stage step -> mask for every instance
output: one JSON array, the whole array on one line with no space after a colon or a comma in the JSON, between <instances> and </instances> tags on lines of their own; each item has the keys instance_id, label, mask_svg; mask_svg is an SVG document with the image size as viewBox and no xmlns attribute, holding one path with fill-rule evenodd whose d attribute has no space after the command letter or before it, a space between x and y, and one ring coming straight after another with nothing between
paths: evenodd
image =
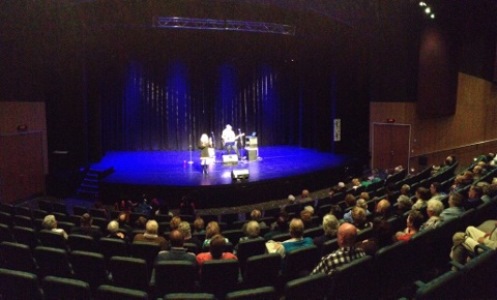
<instances>
[{"instance_id":1,"label":"stage step","mask_svg":"<svg viewBox=\"0 0 497 300\"><path fill-rule=\"evenodd\" d=\"M77 195L80 197L90 199L97 199L99 191L100 181L106 177L114 172L114 167L110 167L105 169L89 169L86 173L77 191Z\"/></svg>"}]
</instances>

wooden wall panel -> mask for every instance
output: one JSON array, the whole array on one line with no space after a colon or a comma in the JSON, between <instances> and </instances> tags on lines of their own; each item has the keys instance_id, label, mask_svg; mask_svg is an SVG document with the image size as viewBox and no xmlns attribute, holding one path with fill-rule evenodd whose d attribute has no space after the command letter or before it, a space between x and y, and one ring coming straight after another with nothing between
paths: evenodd
<instances>
[{"instance_id":1,"label":"wooden wall panel","mask_svg":"<svg viewBox=\"0 0 497 300\"><path fill-rule=\"evenodd\" d=\"M411 144L411 167L416 167L418 156L427 156L429 165L438 164L449 154L458 153L462 165L469 165L473 157L490 151L497 152L495 145L497 140L497 85L479 78L460 73L458 77L458 84L456 113L452 116L429 119L420 119L416 113L416 103L408 102L372 102L370 110L370 122L384 122L388 118L395 118L398 123L412 124Z\"/></svg>"},{"instance_id":2,"label":"wooden wall panel","mask_svg":"<svg viewBox=\"0 0 497 300\"><path fill-rule=\"evenodd\" d=\"M40 102L0 102L0 201L12 203L25 199L35 194L41 194L45 192L45 175L48 174L48 165L46 127L45 104ZM18 125L26 125L26 131L18 131Z\"/></svg>"}]
</instances>

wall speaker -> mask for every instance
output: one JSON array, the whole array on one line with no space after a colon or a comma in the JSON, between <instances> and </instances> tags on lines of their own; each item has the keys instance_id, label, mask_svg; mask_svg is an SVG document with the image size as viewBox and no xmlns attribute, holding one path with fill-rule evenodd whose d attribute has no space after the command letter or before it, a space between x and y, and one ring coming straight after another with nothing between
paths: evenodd
<instances>
[{"instance_id":1,"label":"wall speaker","mask_svg":"<svg viewBox=\"0 0 497 300\"><path fill-rule=\"evenodd\" d=\"M249 173L248 169L235 169L237 170L232 170L231 175L233 180L241 180L248 179L249 177Z\"/></svg>"}]
</instances>

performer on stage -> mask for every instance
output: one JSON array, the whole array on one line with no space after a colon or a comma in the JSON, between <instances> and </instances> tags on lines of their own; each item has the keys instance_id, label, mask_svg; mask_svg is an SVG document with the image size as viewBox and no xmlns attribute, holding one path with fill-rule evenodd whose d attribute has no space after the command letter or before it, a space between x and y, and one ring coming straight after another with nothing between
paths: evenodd
<instances>
[{"instance_id":1,"label":"performer on stage","mask_svg":"<svg viewBox=\"0 0 497 300\"><path fill-rule=\"evenodd\" d=\"M239 155L237 144L237 139L245 134L241 133L238 135L236 135L232 128L233 127L229 124L228 123L222 133L223 145L227 153L231 153L231 151L235 151L238 157Z\"/></svg>"},{"instance_id":2,"label":"performer on stage","mask_svg":"<svg viewBox=\"0 0 497 300\"><path fill-rule=\"evenodd\" d=\"M202 173L206 175L208 174L208 166L210 162L211 158L211 156L209 150L212 146L212 141L208 136L206 133L203 133L200 138L200 143L198 147L201 151L201 157Z\"/></svg>"}]
</instances>

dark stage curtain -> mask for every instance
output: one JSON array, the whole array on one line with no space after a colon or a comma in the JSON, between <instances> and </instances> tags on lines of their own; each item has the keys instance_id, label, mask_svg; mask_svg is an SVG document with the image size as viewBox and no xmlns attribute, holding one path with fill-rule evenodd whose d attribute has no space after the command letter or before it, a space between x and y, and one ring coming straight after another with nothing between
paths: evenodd
<instances>
[{"instance_id":1,"label":"dark stage curtain","mask_svg":"<svg viewBox=\"0 0 497 300\"><path fill-rule=\"evenodd\" d=\"M332 131L331 125L332 109L331 101L336 101L330 82L332 76L320 73L307 82L300 79L302 71L287 63L275 64L267 62L249 66L235 61L202 64L178 60L163 62L140 60L131 60L125 63L116 63L103 74L96 77L99 87L98 98L101 98L102 150L187 150L191 147L195 149L200 136L204 132L213 134L217 148L221 147L220 134L226 124L231 124L235 130L248 134L257 133L259 145L296 145L330 150ZM314 100L305 104L308 97Z\"/></svg>"}]
</instances>

